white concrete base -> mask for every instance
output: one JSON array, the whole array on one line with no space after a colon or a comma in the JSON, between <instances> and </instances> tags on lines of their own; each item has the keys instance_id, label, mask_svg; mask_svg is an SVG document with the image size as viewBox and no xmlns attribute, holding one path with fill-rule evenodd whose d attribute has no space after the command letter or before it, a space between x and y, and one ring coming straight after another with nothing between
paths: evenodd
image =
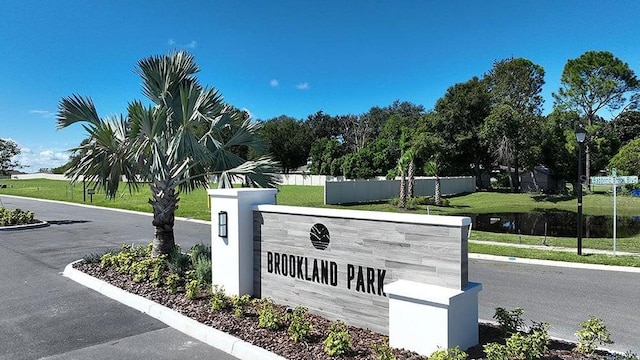
<instances>
[{"instance_id":1,"label":"white concrete base","mask_svg":"<svg viewBox=\"0 0 640 360\"><path fill-rule=\"evenodd\" d=\"M422 355L428 356L439 348L452 348L457 346L464 350L478 344L478 294L482 287L480 283L470 283L464 291L432 285L403 280L399 280L385 286L385 291L389 297L389 345L396 348L403 348L414 351Z\"/></svg>"}]
</instances>

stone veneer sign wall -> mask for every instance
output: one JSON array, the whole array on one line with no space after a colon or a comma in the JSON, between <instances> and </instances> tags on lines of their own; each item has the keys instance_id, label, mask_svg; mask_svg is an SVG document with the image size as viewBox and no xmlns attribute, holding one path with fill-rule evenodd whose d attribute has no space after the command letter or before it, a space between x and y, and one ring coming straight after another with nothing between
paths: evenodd
<instances>
[{"instance_id":1,"label":"stone veneer sign wall","mask_svg":"<svg viewBox=\"0 0 640 360\"><path fill-rule=\"evenodd\" d=\"M256 205L253 212L254 296L272 298L275 302L292 306L306 305L314 312L332 319L341 319L347 323L385 333L389 332L389 299L383 287L400 279L462 291L468 286L468 268L467 239L470 218L296 207L269 205Z\"/></svg>"}]
</instances>

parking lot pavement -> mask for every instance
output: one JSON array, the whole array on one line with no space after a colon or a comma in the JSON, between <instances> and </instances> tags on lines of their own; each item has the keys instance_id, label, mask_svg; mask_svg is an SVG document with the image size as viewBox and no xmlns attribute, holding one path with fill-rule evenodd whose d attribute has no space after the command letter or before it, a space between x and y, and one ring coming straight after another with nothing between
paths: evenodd
<instances>
[{"instance_id":1,"label":"parking lot pavement","mask_svg":"<svg viewBox=\"0 0 640 360\"><path fill-rule=\"evenodd\" d=\"M0 319L0 360L33 359L209 359L230 360L235 358L212 347L192 339L156 320L82 286L62 276L61 272L67 264L91 253L101 252L126 242L149 243L152 233L151 218L145 215L127 214L106 210L65 205L1 196L4 207L34 210L37 218L53 223L49 227L43 228L0 232ZM209 229L206 224L195 224L182 228L177 221L176 236L186 240L185 248L195 243L208 241Z\"/></svg>"}]
</instances>

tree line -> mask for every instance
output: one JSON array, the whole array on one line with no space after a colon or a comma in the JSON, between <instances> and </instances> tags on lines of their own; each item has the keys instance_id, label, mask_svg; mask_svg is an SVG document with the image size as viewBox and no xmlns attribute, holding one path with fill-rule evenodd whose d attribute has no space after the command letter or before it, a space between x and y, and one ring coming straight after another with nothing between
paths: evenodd
<instances>
[{"instance_id":1,"label":"tree line","mask_svg":"<svg viewBox=\"0 0 640 360\"><path fill-rule=\"evenodd\" d=\"M376 176L429 175L435 176L468 175L476 176L478 187L482 187L481 176L501 167L508 173L508 184L513 192L520 189L520 171L532 171L538 165L547 167L555 179L577 180L577 144L574 133L577 125L583 125L587 131L585 146L587 177L609 167L612 159L621 172L640 174L640 165L633 150L639 147L640 113L637 109L640 85L633 70L623 61L606 51L590 51L567 62L562 73L560 88L554 93L553 112L542 116L543 98L541 94L545 73L543 67L523 58L510 58L496 61L486 73L450 87L429 111L422 105L398 100L385 107L374 106L364 114L332 115L319 111L303 119L296 119L285 115L262 121L260 135L266 144L267 150L281 165L285 174L307 164L310 173L364 179ZM601 109L619 113L612 119L606 120L600 116Z\"/></svg>"}]
</instances>

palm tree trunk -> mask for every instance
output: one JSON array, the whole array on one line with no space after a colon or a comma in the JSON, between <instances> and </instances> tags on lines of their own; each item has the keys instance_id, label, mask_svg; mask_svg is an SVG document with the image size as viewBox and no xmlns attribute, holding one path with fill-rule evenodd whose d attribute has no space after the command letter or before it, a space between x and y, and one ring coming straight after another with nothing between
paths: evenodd
<instances>
[{"instance_id":1,"label":"palm tree trunk","mask_svg":"<svg viewBox=\"0 0 640 360\"><path fill-rule=\"evenodd\" d=\"M175 191L174 187L169 185L167 181L156 180L151 185L152 197L149 201L153 209L153 219L152 223L155 228L152 252L152 256L156 256L171 253L175 247L175 241L173 229L175 221L175 211L178 207L177 203L179 199Z\"/></svg>"},{"instance_id":2,"label":"palm tree trunk","mask_svg":"<svg viewBox=\"0 0 640 360\"><path fill-rule=\"evenodd\" d=\"M400 185L400 189L398 207L401 208L405 208L406 206L406 174L404 170L402 170L401 173Z\"/></svg>"},{"instance_id":3,"label":"palm tree trunk","mask_svg":"<svg viewBox=\"0 0 640 360\"><path fill-rule=\"evenodd\" d=\"M408 176L407 195L409 198L413 198L414 196L415 174L415 165L413 161L411 161L408 168Z\"/></svg>"},{"instance_id":4,"label":"palm tree trunk","mask_svg":"<svg viewBox=\"0 0 640 360\"><path fill-rule=\"evenodd\" d=\"M434 204L438 206L442 205L441 204L441 183L440 178L437 174L436 176L435 182L434 199Z\"/></svg>"}]
</instances>

